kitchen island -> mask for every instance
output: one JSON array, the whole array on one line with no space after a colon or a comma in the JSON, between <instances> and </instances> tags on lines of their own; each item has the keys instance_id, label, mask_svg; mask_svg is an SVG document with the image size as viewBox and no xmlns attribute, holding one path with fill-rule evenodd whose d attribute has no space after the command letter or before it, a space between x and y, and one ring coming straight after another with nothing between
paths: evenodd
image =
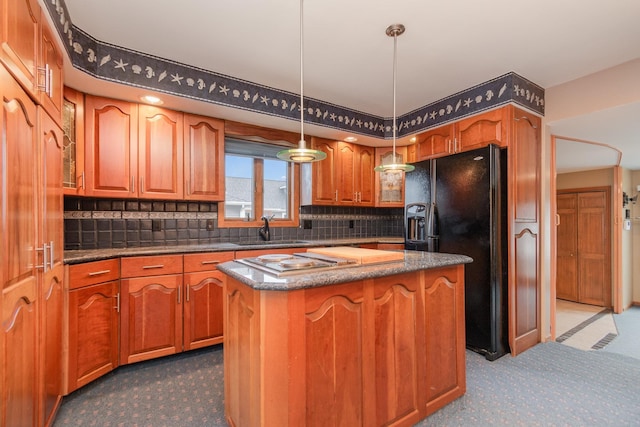
<instances>
[{"instance_id":1,"label":"kitchen island","mask_svg":"<svg viewBox=\"0 0 640 427\"><path fill-rule=\"evenodd\" d=\"M405 251L403 260L305 272L279 277L236 261L222 263L217 268L225 274L224 293L225 342L224 346L225 410L228 423L233 426L410 426L464 394L465 389L464 264L473 261L465 256L423 252Z\"/></svg>"}]
</instances>

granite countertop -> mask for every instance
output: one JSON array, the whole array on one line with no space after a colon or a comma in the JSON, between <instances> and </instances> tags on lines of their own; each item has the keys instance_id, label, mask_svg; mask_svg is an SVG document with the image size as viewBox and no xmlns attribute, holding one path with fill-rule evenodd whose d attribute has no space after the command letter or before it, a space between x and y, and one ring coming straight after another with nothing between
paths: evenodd
<instances>
[{"instance_id":1,"label":"granite countertop","mask_svg":"<svg viewBox=\"0 0 640 427\"><path fill-rule=\"evenodd\" d=\"M64 251L64 264L77 264L121 257L192 253L231 251L256 250L283 248L301 248L325 246L334 246L355 245L371 243L404 243L403 237L372 237L370 238L354 238L319 240L301 240L273 241L265 242L255 241L235 243L220 243L196 245L158 246L147 247L81 250L70 250Z\"/></svg>"},{"instance_id":2,"label":"granite countertop","mask_svg":"<svg viewBox=\"0 0 640 427\"><path fill-rule=\"evenodd\" d=\"M473 261L470 257L462 255L413 251L404 251L404 260L372 264L345 267L313 272L307 271L300 274L281 277L276 277L235 261L226 262L216 266L219 270L256 290L266 290L285 291L317 287L380 277L422 270L469 263Z\"/></svg>"}]
</instances>

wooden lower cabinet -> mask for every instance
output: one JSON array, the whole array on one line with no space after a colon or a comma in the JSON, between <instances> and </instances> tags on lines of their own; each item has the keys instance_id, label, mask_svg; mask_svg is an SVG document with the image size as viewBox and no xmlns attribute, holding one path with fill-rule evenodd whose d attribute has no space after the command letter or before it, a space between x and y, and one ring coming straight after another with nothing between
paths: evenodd
<instances>
[{"instance_id":1,"label":"wooden lower cabinet","mask_svg":"<svg viewBox=\"0 0 640 427\"><path fill-rule=\"evenodd\" d=\"M0 391L2 395L2 402L0 402L0 426L26 426L37 425L38 407L38 345L37 339L38 307L36 284L35 280L28 280L4 289L2 297L1 339L0 346L2 350L2 363L0 367L2 371Z\"/></svg>"},{"instance_id":2,"label":"wooden lower cabinet","mask_svg":"<svg viewBox=\"0 0 640 427\"><path fill-rule=\"evenodd\" d=\"M67 341L68 345L67 376L65 394L69 393L118 368L119 330L120 319L119 306L120 295L119 266L118 259L67 266L68 290L68 322Z\"/></svg>"},{"instance_id":3,"label":"wooden lower cabinet","mask_svg":"<svg viewBox=\"0 0 640 427\"><path fill-rule=\"evenodd\" d=\"M121 284L122 297L121 332L120 341L121 345L120 354L120 364L126 364L182 352L182 274L172 274L170 275L141 277L122 279Z\"/></svg>"},{"instance_id":4,"label":"wooden lower cabinet","mask_svg":"<svg viewBox=\"0 0 640 427\"><path fill-rule=\"evenodd\" d=\"M40 355L42 359L42 379L43 385L41 401L44 425L52 425L56 413L62 401L63 387L63 341L62 337L64 320L64 267L60 262L55 268L45 273L44 287L43 291L40 321L41 339L41 348Z\"/></svg>"},{"instance_id":5,"label":"wooden lower cabinet","mask_svg":"<svg viewBox=\"0 0 640 427\"><path fill-rule=\"evenodd\" d=\"M223 274L215 269L216 264L234 259L234 252L215 252L217 253L189 254L184 254L184 276L185 298L183 310L183 346L185 351L212 345L223 343Z\"/></svg>"},{"instance_id":6,"label":"wooden lower cabinet","mask_svg":"<svg viewBox=\"0 0 640 427\"><path fill-rule=\"evenodd\" d=\"M118 366L118 326L119 322L117 308L119 281L111 281L104 283L93 285L74 290L69 293L69 325L70 335L74 337L69 343L69 376L67 393L77 389L113 370Z\"/></svg>"},{"instance_id":7,"label":"wooden lower cabinet","mask_svg":"<svg viewBox=\"0 0 640 427\"><path fill-rule=\"evenodd\" d=\"M286 292L255 290L225 275L225 414L230 426L276 425L281 426L320 426L337 425L360 426L410 426L465 393L464 278L463 265L335 285Z\"/></svg>"}]
</instances>

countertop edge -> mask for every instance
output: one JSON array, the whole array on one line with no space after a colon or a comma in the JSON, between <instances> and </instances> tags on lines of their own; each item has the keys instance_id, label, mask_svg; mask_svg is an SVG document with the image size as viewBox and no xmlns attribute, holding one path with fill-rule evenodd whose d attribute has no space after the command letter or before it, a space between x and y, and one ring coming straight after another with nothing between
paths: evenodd
<instances>
[{"instance_id":1,"label":"countertop edge","mask_svg":"<svg viewBox=\"0 0 640 427\"><path fill-rule=\"evenodd\" d=\"M470 263L474 261L466 255L409 251L405 251L405 260L390 262L362 265L356 267L338 268L333 270L296 275L277 278L245 265L234 261L229 261L218 265L218 269L229 276L256 290L275 291L288 291L318 287L395 275L428 269L432 269Z\"/></svg>"}]
</instances>

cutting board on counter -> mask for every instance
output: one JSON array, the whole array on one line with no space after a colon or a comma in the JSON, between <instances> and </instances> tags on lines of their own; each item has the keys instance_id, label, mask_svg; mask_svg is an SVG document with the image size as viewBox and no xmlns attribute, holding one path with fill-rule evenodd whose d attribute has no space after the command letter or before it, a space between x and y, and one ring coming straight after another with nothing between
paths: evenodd
<instances>
[{"instance_id":1,"label":"cutting board on counter","mask_svg":"<svg viewBox=\"0 0 640 427\"><path fill-rule=\"evenodd\" d=\"M342 246L337 247L315 248L308 249L307 252L316 253L333 257L353 259L361 264L365 264L386 262L404 260L404 252L400 251L390 251L352 247Z\"/></svg>"}]
</instances>

